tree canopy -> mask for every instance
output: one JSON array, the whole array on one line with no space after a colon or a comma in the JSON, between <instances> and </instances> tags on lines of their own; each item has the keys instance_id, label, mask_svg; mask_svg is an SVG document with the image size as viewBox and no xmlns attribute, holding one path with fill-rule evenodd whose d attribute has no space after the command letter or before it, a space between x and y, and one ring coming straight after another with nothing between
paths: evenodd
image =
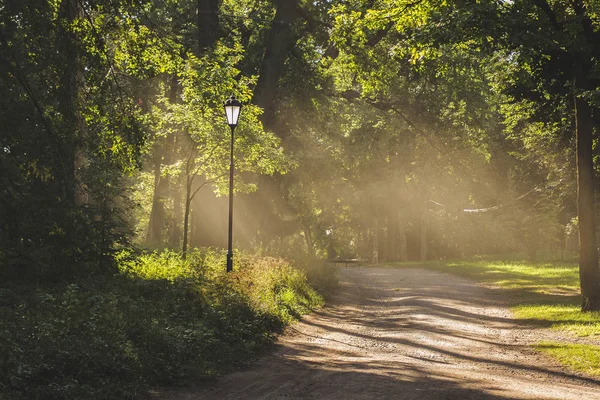
<instances>
[{"instance_id":1,"label":"tree canopy","mask_svg":"<svg viewBox=\"0 0 600 400\"><path fill-rule=\"evenodd\" d=\"M235 246L290 257L359 257L376 262L431 259L525 250L532 259L541 251L579 251L583 310L600 310L600 276L596 238L595 190L598 180L600 2L577 0L496 1L380 0L323 1L245 0L110 0L6 1L0 7L0 164L0 260L4 277L54 277L91 272L111 273L115 251L129 247L187 249L191 247L225 247L230 134L224 118L223 103L232 93L245 105L235 136Z\"/></svg>"}]
</instances>

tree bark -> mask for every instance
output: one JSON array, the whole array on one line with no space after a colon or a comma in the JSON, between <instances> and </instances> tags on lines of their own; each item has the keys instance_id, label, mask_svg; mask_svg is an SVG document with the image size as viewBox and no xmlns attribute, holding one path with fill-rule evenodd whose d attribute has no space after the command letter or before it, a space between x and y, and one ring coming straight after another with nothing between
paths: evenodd
<instances>
[{"instance_id":1,"label":"tree bark","mask_svg":"<svg viewBox=\"0 0 600 400\"><path fill-rule=\"evenodd\" d=\"M577 198L580 258L579 263L580 281L582 297L582 311L600 311L600 273L598 263L598 257L595 216L594 172L593 161L593 135L594 125L592 117L592 109L587 100L575 93L576 138L577 148ZM587 72L584 62L580 59L575 66L575 90L587 89L590 85L587 76Z\"/></svg>"},{"instance_id":2,"label":"tree bark","mask_svg":"<svg viewBox=\"0 0 600 400\"><path fill-rule=\"evenodd\" d=\"M198 34L198 55L202 55L206 50L214 46L220 36L219 27L219 0L197 0L197 12Z\"/></svg>"},{"instance_id":3,"label":"tree bark","mask_svg":"<svg viewBox=\"0 0 600 400\"><path fill-rule=\"evenodd\" d=\"M272 129L275 112L274 102L276 95L279 81L283 74L285 62L290 51L299 38L293 30L293 23L298 17L296 10L298 6L298 0L275 0L277 8L275 16L270 29L265 47L265 53L262 61L257 84L253 97L253 103L264 109L264 112L261 118L264 126L268 129Z\"/></svg>"},{"instance_id":4,"label":"tree bark","mask_svg":"<svg viewBox=\"0 0 600 400\"><path fill-rule=\"evenodd\" d=\"M314 244L312 237L312 231L309 225L304 230L304 235L307 246L307 250L308 252L310 257L315 257Z\"/></svg>"},{"instance_id":5,"label":"tree bark","mask_svg":"<svg viewBox=\"0 0 600 400\"><path fill-rule=\"evenodd\" d=\"M194 178L195 180L196 175L191 173L193 166L193 161L196 157L196 153L193 149L188 156L186 164L186 175L185 196L184 221L183 234L182 253L182 257L185 261L187 254L189 231L189 220L191 204L194 194L192 193Z\"/></svg>"},{"instance_id":6,"label":"tree bark","mask_svg":"<svg viewBox=\"0 0 600 400\"><path fill-rule=\"evenodd\" d=\"M189 193L186 197L185 211L184 218L183 240L182 249L182 256L183 260L185 260L187 256L188 244L188 231L190 208L191 203L191 199L189 199Z\"/></svg>"},{"instance_id":7,"label":"tree bark","mask_svg":"<svg viewBox=\"0 0 600 400\"><path fill-rule=\"evenodd\" d=\"M149 222L148 230L146 240L147 244L154 245L159 245L162 240L162 229L164 217L164 206L161 194L162 190L162 180L161 175L162 157L161 146L156 146L154 158L154 189L152 205Z\"/></svg>"},{"instance_id":8,"label":"tree bark","mask_svg":"<svg viewBox=\"0 0 600 400\"><path fill-rule=\"evenodd\" d=\"M404 262L408 260L407 249L406 232L406 228L403 220L399 210L398 213L397 224L397 233L398 255L399 261Z\"/></svg>"},{"instance_id":9,"label":"tree bark","mask_svg":"<svg viewBox=\"0 0 600 400\"><path fill-rule=\"evenodd\" d=\"M391 204L388 208L387 241L387 261L393 261L391 262L399 261L399 254L400 250L398 245L399 243L398 237L399 231L399 221L398 223L399 214L395 207ZM392 194L390 193L390 199Z\"/></svg>"},{"instance_id":10,"label":"tree bark","mask_svg":"<svg viewBox=\"0 0 600 400\"><path fill-rule=\"evenodd\" d=\"M378 264L379 262L379 223L378 218L374 218L374 225L372 231L372 263L374 264Z\"/></svg>"},{"instance_id":11,"label":"tree bark","mask_svg":"<svg viewBox=\"0 0 600 400\"><path fill-rule=\"evenodd\" d=\"M76 162L78 151L78 98L78 87L81 83L78 77L78 57L76 43L77 38L70 27L80 14L79 3L75 0L62 0L59 9L59 31L57 37L57 48L61 63L60 88L58 92L58 110L62 117L60 127L62 139L63 153L66 159L58 162L63 164L65 169L62 181L64 185L64 193L67 200L76 206L78 200L76 193L77 186L76 171Z\"/></svg>"},{"instance_id":12,"label":"tree bark","mask_svg":"<svg viewBox=\"0 0 600 400\"><path fill-rule=\"evenodd\" d=\"M424 216L421 217L420 232L420 262L424 262L427 261L427 223L424 217Z\"/></svg>"},{"instance_id":13,"label":"tree bark","mask_svg":"<svg viewBox=\"0 0 600 400\"><path fill-rule=\"evenodd\" d=\"M387 246L387 233L386 231L387 223L385 218L382 219L384 220L379 222L378 242L379 246L378 253L378 257L379 261L384 262L388 261Z\"/></svg>"},{"instance_id":14,"label":"tree bark","mask_svg":"<svg viewBox=\"0 0 600 400\"><path fill-rule=\"evenodd\" d=\"M146 243L153 245L160 245L163 241L163 229L165 225L166 210L164 200L168 195L170 183L168 178L161 175L162 166L171 164L173 158L175 145L175 137L174 133L169 133L166 139L157 139L154 151L154 192ZM179 91L178 81L176 76L171 77L169 96L169 101L173 104L177 102L177 95ZM173 222L174 230L178 226L178 222L175 218Z\"/></svg>"},{"instance_id":15,"label":"tree bark","mask_svg":"<svg viewBox=\"0 0 600 400\"><path fill-rule=\"evenodd\" d=\"M173 208L173 226L170 239L170 245L173 247L178 247L181 237L182 205L181 193L173 187L172 194L174 207Z\"/></svg>"}]
</instances>

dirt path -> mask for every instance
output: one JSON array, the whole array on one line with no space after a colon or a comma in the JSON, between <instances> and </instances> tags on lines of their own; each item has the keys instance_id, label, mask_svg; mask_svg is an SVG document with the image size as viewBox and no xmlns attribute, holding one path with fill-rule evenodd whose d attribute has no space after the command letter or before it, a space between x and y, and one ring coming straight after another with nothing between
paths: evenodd
<instances>
[{"instance_id":1,"label":"dirt path","mask_svg":"<svg viewBox=\"0 0 600 400\"><path fill-rule=\"evenodd\" d=\"M406 269L347 268L340 270L341 288L330 305L291 327L278 341L275 351L245 370L231 374L203 387L158 395L157 399L170 400L213 399L416 399L424 400L463 399L567 399L585 400L600 399L600 382L564 372L557 364L530 349L529 344L536 341L541 333L517 323L493 291L459 278L426 270Z\"/></svg>"}]
</instances>

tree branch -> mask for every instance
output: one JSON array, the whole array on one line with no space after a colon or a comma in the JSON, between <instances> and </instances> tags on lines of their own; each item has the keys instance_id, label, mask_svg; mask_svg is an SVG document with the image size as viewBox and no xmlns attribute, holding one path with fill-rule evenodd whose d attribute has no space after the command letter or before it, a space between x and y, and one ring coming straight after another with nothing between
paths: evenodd
<instances>
[{"instance_id":1,"label":"tree branch","mask_svg":"<svg viewBox=\"0 0 600 400\"><path fill-rule=\"evenodd\" d=\"M200 185L192 194L189 199L191 201L201 188L207 185L215 182L221 178L226 176L228 174L223 174L218 176L213 179L209 180L207 180Z\"/></svg>"}]
</instances>

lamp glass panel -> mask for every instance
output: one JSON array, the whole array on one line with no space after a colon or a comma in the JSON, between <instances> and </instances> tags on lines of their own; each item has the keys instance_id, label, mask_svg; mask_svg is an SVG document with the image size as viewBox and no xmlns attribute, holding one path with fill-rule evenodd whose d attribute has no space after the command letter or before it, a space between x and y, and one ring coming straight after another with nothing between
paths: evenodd
<instances>
[{"instance_id":1,"label":"lamp glass panel","mask_svg":"<svg viewBox=\"0 0 600 400\"><path fill-rule=\"evenodd\" d=\"M236 105L228 105L224 107L226 112L227 122L230 125L237 125L238 120L240 113L241 107Z\"/></svg>"},{"instance_id":2,"label":"lamp glass panel","mask_svg":"<svg viewBox=\"0 0 600 400\"><path fill-rule=\"evenodd\" d=\"M233 122L233 106L225 106L226 118L227 118L227 122L230 126Z\"/></svg>"},{"instance_id":3,"label":"lamp glass panel","mask_svg":"<svg viewBox=\"0 0 600 400\"><path fill-rule=\"evenodd\" d=\"M233 125L237 125L241 109L241 107L239 106L234 106L232 111L233 116L232 121Z\"/></svg>"}]
</instances>

